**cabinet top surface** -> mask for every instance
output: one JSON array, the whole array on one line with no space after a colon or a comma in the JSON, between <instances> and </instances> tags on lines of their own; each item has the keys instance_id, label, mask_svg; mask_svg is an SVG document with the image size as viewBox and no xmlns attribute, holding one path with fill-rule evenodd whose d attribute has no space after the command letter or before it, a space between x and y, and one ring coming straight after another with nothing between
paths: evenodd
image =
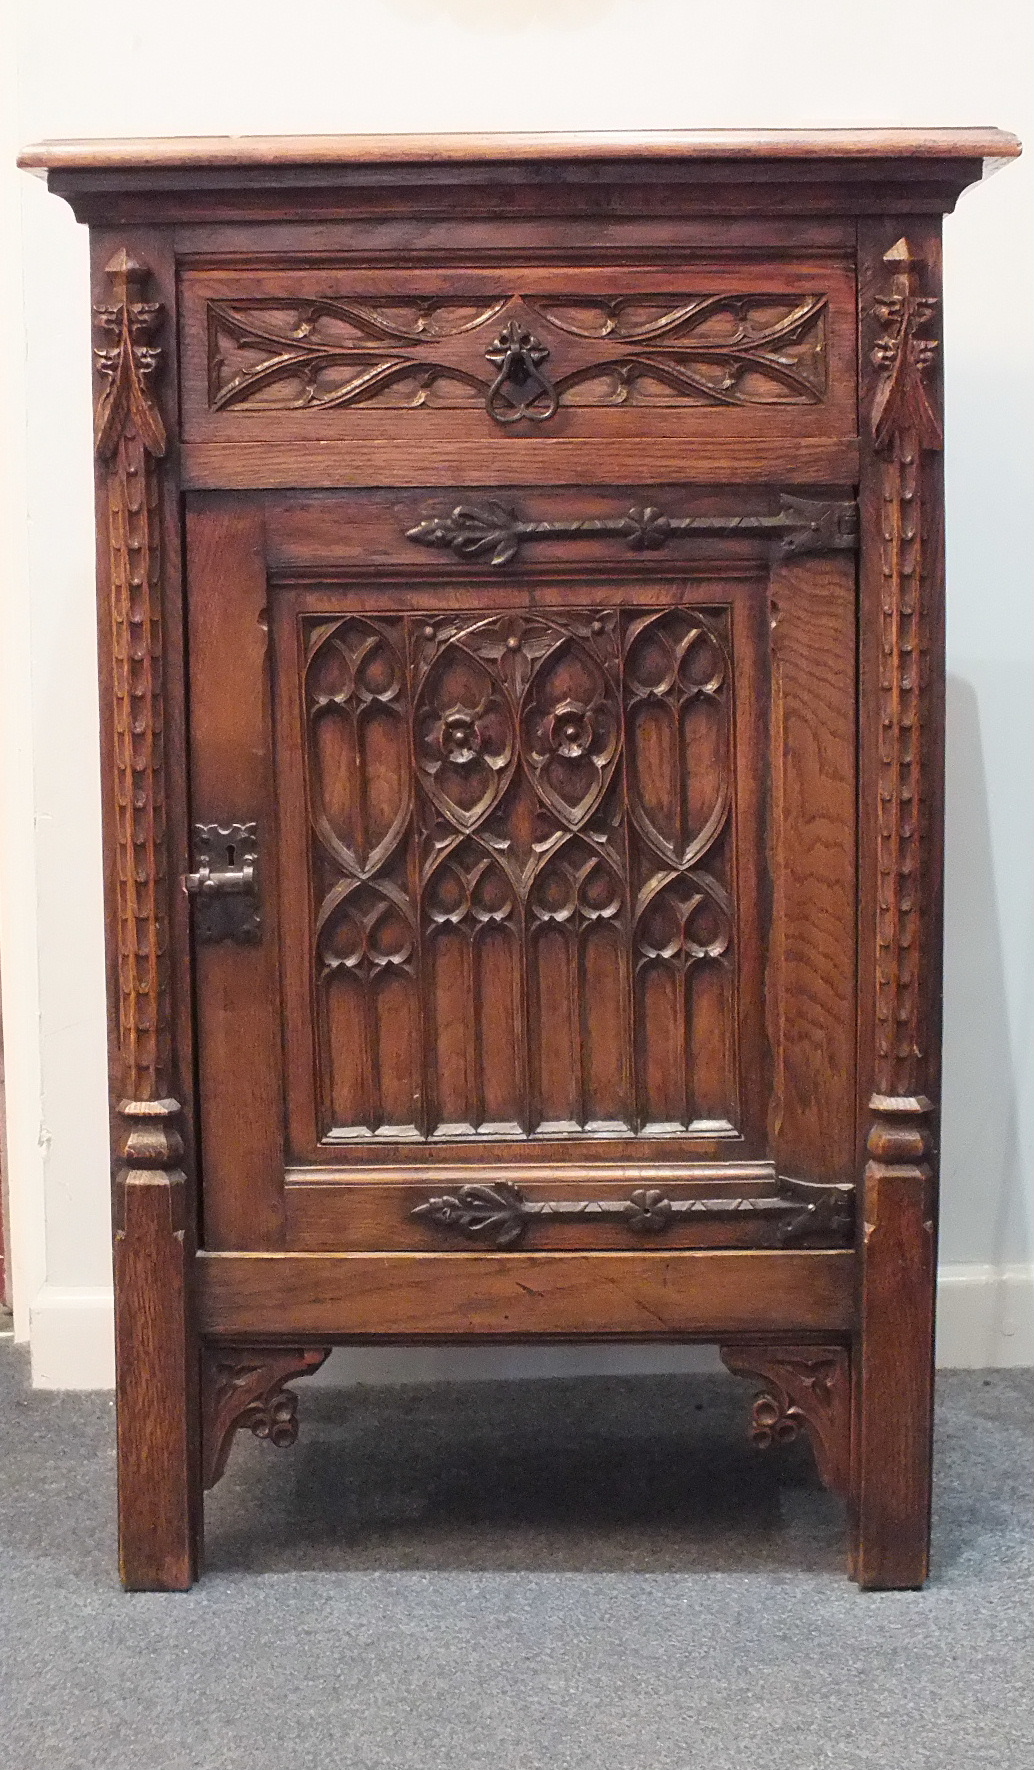
<instances>
[{"instance_id":1,"label":"cabinet top surface","mask_svg":"<svg viewBox=\"0 0 1034 1770\"><path fill-rule=\"evenodd\" d=\"M505 133L175 137L48 141L25 148L18 165L35 172L184 170L261 168L267 171L305 167L415 166L445 163L582 162L770 159L797 163L818 160L1010 160L1020 153L1017 137L993 128L904 128L894 129L742 130L687 130L596 133Z\"/></svg>"}]
</instances>

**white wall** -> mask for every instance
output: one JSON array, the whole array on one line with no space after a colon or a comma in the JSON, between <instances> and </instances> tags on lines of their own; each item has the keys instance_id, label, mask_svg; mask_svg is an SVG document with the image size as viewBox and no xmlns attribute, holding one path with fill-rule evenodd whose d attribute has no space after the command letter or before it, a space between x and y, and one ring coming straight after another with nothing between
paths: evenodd
<instances>
[{"instance_id":1,"label":"white wall","mask_svg":"<svg viewBox=\"0 0 1034 1770\"><path fill-rule=\"evenodd\" d=\"M90 1386L110 1380L110 1310L98 813L86 242L66 207L10 164L16 143L47 136L319 131L870 124L1000 124L1034 141L1034 11L1027 0L798 0L792 8L747 0L730 9L671 0L527 0L508 8L473 0L313 0L295 10L267 0L189 0L143 9L137 0L1 0L18 53L4 59L3 249L0 260L5 557L0 585L0 930L8 1070L12 1227L18 1335L31 1335L37 1383ZM1034 623L1029 540L1034 440L1032 160L1010 167L964 199L946 228L950 659L949 822L943 1361L1034 1362L1031 1262L1034 747L1031 718ZM490 1354L395 1354L392 1370L490 1369ZM511 1368L542 1368L526 1354L506 1354Z\"/></svg>"}]
</instances>

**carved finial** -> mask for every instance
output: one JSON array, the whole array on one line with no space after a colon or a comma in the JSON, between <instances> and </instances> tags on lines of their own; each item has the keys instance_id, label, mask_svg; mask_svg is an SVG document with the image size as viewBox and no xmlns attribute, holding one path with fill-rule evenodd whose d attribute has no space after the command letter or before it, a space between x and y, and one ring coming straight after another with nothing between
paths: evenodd
<instances>
[{"instance_id":1,"label":"carved finial","mask_svg":"<svg viewBox=\"0 0 1034 1770\"><path fill-rule=\"evenodd\" d=\"M121 247L113 255L105 267L104 274L112 280L113 288L117 280L123 280L128 284L139 283L141 287L145 284L150 274L148 268L131 256L125 248Z\"/></svg>"},{"instance_id":2,"label":"carved finial","mask_svg":"<svg viewBox=\"0 0 1034 1770\"><path fill-rule=\"evenodd\" d=\"M938 299L920 293L920 271L924 262L903 236L884 255L884 262L893 272L890 294L876 298L875 311L884 328L873 349L873 362L885 372L879 381L873 403L872 428L876 449L887 449L896 433L914 432L920 449L939 450L943 445L942 427L925 386L925 374L936 357L938 341L925 335L938 310Z\"/></svg>"},{"instance_id":3,"label":"carved finial","mask_svg":"<svg viewBox=\"0 0 1034 1770\"><path fill-rule=\"evenodd\" d=\"M157 374L162 352L152 341L163 316L162 304L140 300L151 274L122 248L115 253L104 270L111 286L112 302L94 307L95 321L106 342L94 349L95 364L102 383L96 409L96 451L102 460L111 459L121 438L131 426L151 456L163 457L167 445L164 425L149 386Z\"/></svg>"},{"instance_id":4,"label":"carved finial","mask_svg":"<svg viewBox=\"0 0 1034 1770\"><path fill-rule=\"evenodd\" d=\"M891 267L909 269L923 262L915 252L907 238L903 237L890 247L883 257L883 261Z\"/></svg>"}]
</instances>

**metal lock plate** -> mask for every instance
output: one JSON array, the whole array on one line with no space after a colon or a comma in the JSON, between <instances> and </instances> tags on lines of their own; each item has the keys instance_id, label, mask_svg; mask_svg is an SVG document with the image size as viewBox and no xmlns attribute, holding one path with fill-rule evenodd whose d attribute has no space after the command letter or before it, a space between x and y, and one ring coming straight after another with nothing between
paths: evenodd
<instances>
[{"instance_id":1,"label":"metal lock plate","mask_svg":"<svg viewBox=\"0 0 1034 1770\"><path fill-rule=\"evenodd\" d=\"M194 905L194 928L197 941L205 944L229 941L246 944L259 941L261 928L258 888L258 823L252 823L200 824L193 825L195 871L185 876L183 884Z\"/></svg>"}]
</instances>

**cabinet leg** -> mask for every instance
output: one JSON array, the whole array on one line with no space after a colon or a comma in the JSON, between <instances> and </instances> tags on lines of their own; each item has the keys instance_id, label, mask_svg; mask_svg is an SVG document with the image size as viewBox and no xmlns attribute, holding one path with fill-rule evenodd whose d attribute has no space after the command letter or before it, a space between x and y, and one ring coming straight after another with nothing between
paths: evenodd
<instances>
[{"instance_id":1,"label":"cabinet leg","mask_svg":"<svg viewBox=\"0 0 1034 1770\"><path fill-rule=\"evenodd\" d=\"M935 1235L932 1175L926 1164L869 1162L864 1174L859 1329L852 1351L855 1406L851 1481L852 1575L864 1589L907 1589L920 1587L928 1575L932 1455Z\"/></svg>"},{"instance_id":2,"label":"cabinet leg","mask_svg":"<svg viewBox=\"0 0 1034 1770\"><path fill-rule=\"evenodd\" d=\"M184 1221L183 1175L165 1170L128 1170L116 1178L115 1247L119 1553L122 1584L129 1590L185 1590L197 1577L201 1543L201 1472L198 1426L198 1361L191 1317L191 1276Z\"/></svg>"}]
</instances>

